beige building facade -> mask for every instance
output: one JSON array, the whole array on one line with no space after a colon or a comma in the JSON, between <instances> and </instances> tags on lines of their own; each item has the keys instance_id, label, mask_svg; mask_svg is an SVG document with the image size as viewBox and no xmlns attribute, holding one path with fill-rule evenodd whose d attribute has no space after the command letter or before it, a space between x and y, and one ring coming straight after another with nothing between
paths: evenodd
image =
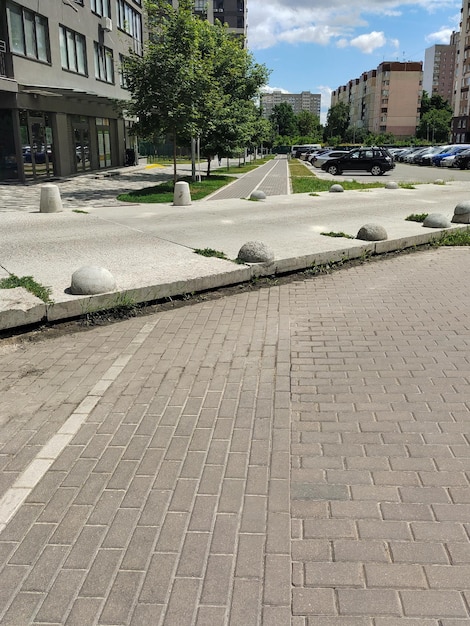
<instances>
[{"instance_id":1,"label":"beige building facade","mask_svg":"<svg viewBox=\"0 0 470 626\"><path fill-rule=\"evenodd\" d=\"M447 45L441 44L437 44L425 50L425 55L423 75L423 88L430 96L439 95L445 100L452 104L453 100L454 83L457 47L455 33L451 38L451 43Z\"/></svg>"},{"instance_id":2,"label":"beige building facade","mask_svg":"<svg viewBox=\"0 0 470 626\"><path fill-rule=\"evenodd\" d=\"M453 113L451 133L451 140L456 143L470 143L470 120L469 99L470 77L470 0L463 0L461 11L460 29L457 46L456 67L454 83L453 106Z\"/></svg>"},{"instance_id":3,"label":"beige building facade","mask_svg":"<svg viewBox=\"0 0 470 626\"><path fill-rule=\"evenodd\" d=\"M422 62L383 62L376 69L363 73L361 77L350 81L347 85L341 86L332 92L331 106L342 102L348 105L350 114L350 127L354 129L364 129L375 134L390 133L397 137L405 137L414 136L419 122L419 115L422 92Z\"/></svg>"}]
</instances>

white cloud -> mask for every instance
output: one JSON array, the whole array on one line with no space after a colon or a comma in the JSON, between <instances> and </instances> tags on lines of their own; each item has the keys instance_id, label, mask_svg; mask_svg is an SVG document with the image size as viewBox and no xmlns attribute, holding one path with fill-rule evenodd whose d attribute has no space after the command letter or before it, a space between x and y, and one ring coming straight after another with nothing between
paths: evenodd
<instances>
[{"instance_id":1,"label":"white cloud","mask_svg":"<svg viewBox=\"0 0 470 626\"><path fill-rule=\"evenodd\" d=\"M384 16L399 16L402 10L413 8L433 12L439 9L455 7L456 11L461 9L461 0L269 0L249 0L249 9L248 40L250 48L255 49L269 48L280 42L293 44L306 42L327 45L333 41L337 45L344 46L345 39L367 53L385 44L378 44L378 39L365 43L365 35L355 36L359 28L363 29L367 27L367 16L379 15ZM370 50L370 45L376 46Z\"/></svg>"},{"instance_id":2,"label":"white cloud","mask_svg":"<svg viewBox=\"0 0 470 626\"><path fill-rule=\"evenodd\" d=\"M426 42L433 44L448 44L452 33L454 29L443 27L439 31L429 34L426 38Z\"/></svg>"},{"instance_id":3,"label":"white cloud","mask_svg":"<svg viewBox=\"0 0 470 626\"><path fill-rule=\"evenodd\" d=\"M357 48L364 53L369 54L379 48L383 47L386 43L386 39L384 33L382 32L373 31L373 32L366 34L361 35L355 38L350 40L349 45Z\"/></svg>"},{"instance_id":4,"label":"white cloud","mask_svg":"<svg viewBox=\"0 0 470 626\"><path fill-rule=\"evenodd\" d=\"M261 92L266 93L272 93L275 91L279 91L282 93L286 93L284 94L290 93L289 91L283 88L279 87L274 87L266 85L260 89Z\"/></svg>"}]
</instances>

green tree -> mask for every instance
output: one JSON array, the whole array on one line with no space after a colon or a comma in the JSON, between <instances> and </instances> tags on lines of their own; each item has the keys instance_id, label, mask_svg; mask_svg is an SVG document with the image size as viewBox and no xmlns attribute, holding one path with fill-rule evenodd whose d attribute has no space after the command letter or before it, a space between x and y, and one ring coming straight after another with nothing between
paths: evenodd
<instances>
[{"instance_id":1,"label":"green tree","mask_svg":"<svg viewBox=\"0 0 470 626\"><path fill-rule=\"evenodd\" d=\"M297 129L300 136L304 137L313 142L321 140L321 133L320 120L318 116L309 111L303 110L296 115Z\"/></svg>"},{"instance_id":2,"label":"green tree","mask_svg":"<svg viewBox=\"0 0 470 626\"><path fill-rule=\"evenodd\" d=\"M445 108L443 109L431 109L423 115L421 117L417 132L417 137L428 140L433 143L448 142L451 127L452 111Z\"/></svg>"},{"instance_id":3,"label":"green tree","mask_svg":"<svg viewBox=\"0 0 470 626\"><path fill-rule=\"evenodd\" d=\"M259 124L260 113L255 101L259 94L260 87L268 81L269 72L265 66L254 62L253 56L243 46L241 40L230 35L226 27L217 20L213 26L207 21L200 21L199 28L201 32L200 44L206 66L206 73L211 72L211 80L206 89L206 97L202 104L202 116L200 125L198 130L203 153L208 161L207 173L210 174L210 161L216 155L226 157L234 155L255 142L262 128Z\"/></svg>"},{"instance_id":4,"label":"green tree","mask_svg":"<svg viewBox=\"0 0 470 626\"><path fill-rule=\"evenodd\" d=\"M327 117L324 136L326 141L331 141L331 138L337 136L341 137L341 141L343 141L346 135L346 131L349 125L349 108L347 104L341 102L331 107L328 112Z\"/></svg>"},{"instance_id":5,"label":"green tree","mask_svg":"<svg viewBox=\"0 0 470 626\"><path fill-rule=\"evenodd\" d=\"M295 114L291 105L287 103L281 103L274 106L271 113L270 118L274 131L275 135L279 136L292 137L297 134L297 123Z\"/></svg>"},{"instance_id":6,"label":"green tree","mask_svg":"<svg viewBox=\"0 0 470 626\"><path fill-rule=\"evenodd\" d=\"M142 57L132 53L125 64L126 81L132 98L130 103L126 103L127 110L137 118L136 131L143 137L159 134L167 134L172 137L174 162L174 182L177 180L176 158L178 141L188 144L192 137L200 137L201 143L206 142L207 150L216 145L221 150L221 138L226 131L227 139L224 147L227 152L234 144L246 141L248 123L253 117L254 98L260 86L267 81L268 71L264 66L256 64L251 56L233 36L218 21L214 25L195 16L192 11L192 0L180 0L177 10L166 0L147 0L146 7L148 17L149 41Z\"/></svg>"}]
</instances>

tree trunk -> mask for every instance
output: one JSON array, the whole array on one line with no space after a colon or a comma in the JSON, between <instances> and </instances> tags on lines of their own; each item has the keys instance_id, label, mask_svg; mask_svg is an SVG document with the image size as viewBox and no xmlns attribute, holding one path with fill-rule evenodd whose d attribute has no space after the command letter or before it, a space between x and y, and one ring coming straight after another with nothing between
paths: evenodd
<instances>
[{"instance_id":1,"label":"tree trunk","mask_svg":"<svg viewBox=\"0 0 470 626\"><path fill-rule=\"evenodd\" d=\"M176 185L177 179L177 145L176 130L174 130L173 135L173 154L174 174L174 185Z\"/></svg>"},{"instance_id":2,"label":"tree trunk","mask_svg":"<svg viewBox=\"0 0 470 626\"><path fill-rule=\"evenodd\" d=\"M211 157L208 157L207 160L207 170L206 177L209 178L210 174L211 161Z\"/></svg>"}]
</instances>

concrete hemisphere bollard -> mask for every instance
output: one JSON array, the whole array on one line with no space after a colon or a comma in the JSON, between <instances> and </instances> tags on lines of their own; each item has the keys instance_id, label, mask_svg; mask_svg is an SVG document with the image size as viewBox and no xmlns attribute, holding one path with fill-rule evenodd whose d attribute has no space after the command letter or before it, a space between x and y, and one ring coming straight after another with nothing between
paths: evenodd
<instances>
[{"instance_id":1,"label":"concrete hemisphere bollard","mask_svg":"<svg viewBox=\"0 0 470 626\"><path fill-rule=\"evenodd\" d=\"M344 188L339 184L334 184L330 187L329 192L332 193L339 193L344 192Z\"/></svg>"},{"instance_id":2,"label":"concrete hemisphere bollard","mask_svg":"<svg viewBox=\"0 0 470 626\"><path fill-rule=\"evenodd\" d=\"M62 212L63 208L60 193L58 186L51 183L46 183L41 186L40 201L40 207L39 209L40 213L49 213Z\"/></svg>"},{"instance_id":3,"label":"concrete hemisphere bollard","mask_svg":"<svg viewBox=\"0 0 470 626\"><path fill-rule=\"evenodd\" d=\"M274 259L274 254L263 242L255 241L251 241L245 243L240 249L237 256L238 260L247 263L271 263Z\"/></svg>"},{"instance_id":4,"label":"concrete hemisphere bollard","mask_svg":"<svg viewBox=\"0 0 470 626\"><path fill-rule=\"evenodd\" d=\"M393 181L388 181L385 185L385 189L390 189L394 190L395 189L399 189L399 185L397 182Z\"/></svg>"},{"instance_id":5,"label":"concrete hemisphere bollard","mask_svg":"<svg viewBox=\"0 0 470 626\"><path fill-rule=\"evenodd\" d=\"M387 240L388 236L386 230L382 226L375 224L364 224L359 230L357 235L357 239L368 241L378 241Z\"/></svg>"},{"instance_id":6,"label":"concrete hemisphere bollard","mask_svg":"<svg viewBox=\"0 0 470 626\"><path fill-rule=\"evenodd\" d=\"M261 190L254 190L250 195L250 200L258 201L261 200L265 200L266 198L266 193Z\"/></svg>"},{"instance_id":7,"label":"concrete hemisphere bollard","mask_svg":"<svg viewBox=\"0 0 470 626\"><path fill-rule=\"evenodd\" d=\"M191 205L191 197L190 192L189 183L184 181L179 181L175 183L174 192L174 197L173 206L187 206Z\"/></svg>"},{"instance_id":8,"label":"concrete hemisphere bollard","mask_svg":"<svg viewBox=\"0 0 470 626\"><path fill-rule=\"evenodd\" d=\"M423 222L423 227L434 228L451 228L451 223L447 217L441 214L434 213L427 215Z\"/></svg>"},{"instance_id":9,"label":"concrete hemisphere bollard","mask_svg":"<svg viewBox=\"0 0 470 626\"><path fill-rule=\"evenodd\" d=\"M442 179L436 179L434 182L435 185L445 185L445 181Z\"/></svg>"},{"instance_id":10,"label":"concrete hemisphere bollard","mask_svg":"<svg viewBox=\"0 0 470 626\"><path fill-rule=\"evenodd\" d=\"M454 209L454 214L452 219L452 223L457 223L470 224L470 201L463 201L458 203Z\"/></svg>"},{"instance_id":11,"label":"concrete hemisphere bollard","mask_svg":"<svg viewBox=\"0 0 470 626\"><path fill-rule=\"evenodd\" d=\"M113 275L106 269L102 267L90 265L91 266L83 266L74 272L72 276L70 291L73 295L95 295L115 291L117 286Z\"/></svg>"}]
</instances>

